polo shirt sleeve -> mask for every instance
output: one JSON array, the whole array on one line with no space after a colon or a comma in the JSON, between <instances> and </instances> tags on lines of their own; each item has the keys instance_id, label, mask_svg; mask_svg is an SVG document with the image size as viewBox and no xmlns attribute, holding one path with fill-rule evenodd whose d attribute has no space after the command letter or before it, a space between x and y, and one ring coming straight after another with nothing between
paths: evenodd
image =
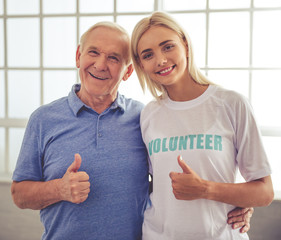
<instances>
[{"instance_id":1,"label":"polo shirt sleeve","mask_svg":"<svg viewBox=\"0 0 281 240\"><path fill-rule=\"evenodd\" d=\"M15 169L13 173L12 179L15 181L25 181L23 180L39 181L43 180L42 167L43 169L42 163L40 147L40 140L39 136L40 132L39 121L38 122L39 117L37 113L31 115L30 119L26 128L22 144L20 151Z\"/></svg>"}]
</instances>

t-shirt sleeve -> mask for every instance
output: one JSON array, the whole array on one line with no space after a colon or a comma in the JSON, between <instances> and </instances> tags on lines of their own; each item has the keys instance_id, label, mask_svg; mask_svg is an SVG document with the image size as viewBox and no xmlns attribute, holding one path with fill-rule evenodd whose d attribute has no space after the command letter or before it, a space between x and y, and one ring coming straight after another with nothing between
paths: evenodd
<instances>
[{"instance_id":1,"label":"t-shirt sleeve","mask_svg":"<svg viewBox=\"0 0 281 240\"><path fill-rule=\"evenodd\" d=\"M149 116L154 108L155 102L156 101L151 101L153 102L148 103L145 107L141 112L140 117L140 124L142 136L144 143L146 143L146 133L147 127L149 123L148 122L149 120ZM153 170L151 161L149 155L149 149L147 145L146 146L148 154L148 160L149 170L149 174L153 175Z\"/></svg>"},{"instance_id":2,"label":"t-shirt sleeve","mask_svg":"<svg viewBox=\"0 0 281 240\"><path fill-rule=\"evenodd\" d=\"M236 143L237 155L236 159L238 163L239 169L242 175L246 181L250 181L261 178L267 176L271 174L271 170L270 166L263 144L260 130L254 115L253 110L250 104L247 99L241 96L240 100L236 104L235 108L236 122Z\"/></svg>"}]
</instances>

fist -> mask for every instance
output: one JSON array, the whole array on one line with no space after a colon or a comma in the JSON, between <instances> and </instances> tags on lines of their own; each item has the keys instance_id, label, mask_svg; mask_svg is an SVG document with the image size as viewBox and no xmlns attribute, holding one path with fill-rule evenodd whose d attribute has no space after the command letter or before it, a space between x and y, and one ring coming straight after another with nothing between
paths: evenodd
<instances>
[{"instance_id":1,"label":"fist","mask_svg":"<svg viewBox=\"0 0 281 240\"><path fill-rule=\"evenodd\" d=\"M176 199L181 200L193 200L203 198L205 197L206 187L205 181L198 176L185 162L181 157L182 156L178 156L177 161L178 159L178 163L181 168L183 172L182 173L176 172L170 172L169 176L170 176L173 192L174 195Z\"/></svg>"},{"instance_id":2,"label":"fist","mask_svg":"<svg viewBox=\"0 0 281 240\"><path fill-rule=\"evenodd\" d=\"M67 201L78 204L84 202L88 197L88 195L90 191L90 186L89 177L87 173L83 171L78 171L81 165L82 160L80 155L79 154L75 154L75 158L73 162L68 168L63 177L61 180L61 190L62 200Z\"/></svg>"}]
</instances>

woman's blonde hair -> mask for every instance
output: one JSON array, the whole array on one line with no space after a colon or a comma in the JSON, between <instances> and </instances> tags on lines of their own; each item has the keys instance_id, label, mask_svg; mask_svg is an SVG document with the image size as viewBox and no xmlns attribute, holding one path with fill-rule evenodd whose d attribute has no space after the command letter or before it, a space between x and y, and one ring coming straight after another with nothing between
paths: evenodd
<instances>
[{"instance_id":1,"label":"woman's blonde hair","mask_svg":"<svg viewBox=\"0 0 281 240\"><path fill-rule=\"evenodd\" d=\"M135 70L138 76L140 84L144 92L147 87L153 96L157 99L161 98L162 94L166 92L165 88L161 84L154 81L144 72L141 66L140 59L138 55L138 45L139 41L143 34L153 26L159 26L167 28L173 31L178 34L179 38L183 39L183 42L187 44L188 50L188 70L193 80L202 85L207 84L214 84L208 80L207 77L202 74L200 70L196 65L194 61L193 50L190 38L183 28L169 15L163 12L154 12L153 14L145 18L138 22L133 31L131 39L131 46L132 58Z\"/></svg>"}]
</instances>

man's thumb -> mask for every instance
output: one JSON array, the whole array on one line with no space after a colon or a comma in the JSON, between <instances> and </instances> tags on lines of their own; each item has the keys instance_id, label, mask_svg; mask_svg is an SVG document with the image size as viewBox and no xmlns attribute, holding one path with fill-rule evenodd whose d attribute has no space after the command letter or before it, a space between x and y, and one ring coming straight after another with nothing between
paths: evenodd
<instances>
[{"instance_id":1,"label":"man's thumb","mask_svg":"<svg viewBox=\"0 0 281 240\"><path fill-rule=\"evenodd\" d=\"M75 154L75 158L72 164L69 166L68 171L71 172L77 172L79 169L81 165L82 160L80 154L76 153L78 154Z\"/></svg>"},{"instance_id":2,"label":"man's thumb","mask_svg":"<svg viewBox=\"0 0 281 240\"><path fill-rule=\"evenodd\" d=\"M192 170L191 169L185 162L182 158L182 157L180 154L177 159L178 160L178 164L179 164L183 171L183 173L187 173L187 174L191 173Z\"/></svg>"}]
</instances>

